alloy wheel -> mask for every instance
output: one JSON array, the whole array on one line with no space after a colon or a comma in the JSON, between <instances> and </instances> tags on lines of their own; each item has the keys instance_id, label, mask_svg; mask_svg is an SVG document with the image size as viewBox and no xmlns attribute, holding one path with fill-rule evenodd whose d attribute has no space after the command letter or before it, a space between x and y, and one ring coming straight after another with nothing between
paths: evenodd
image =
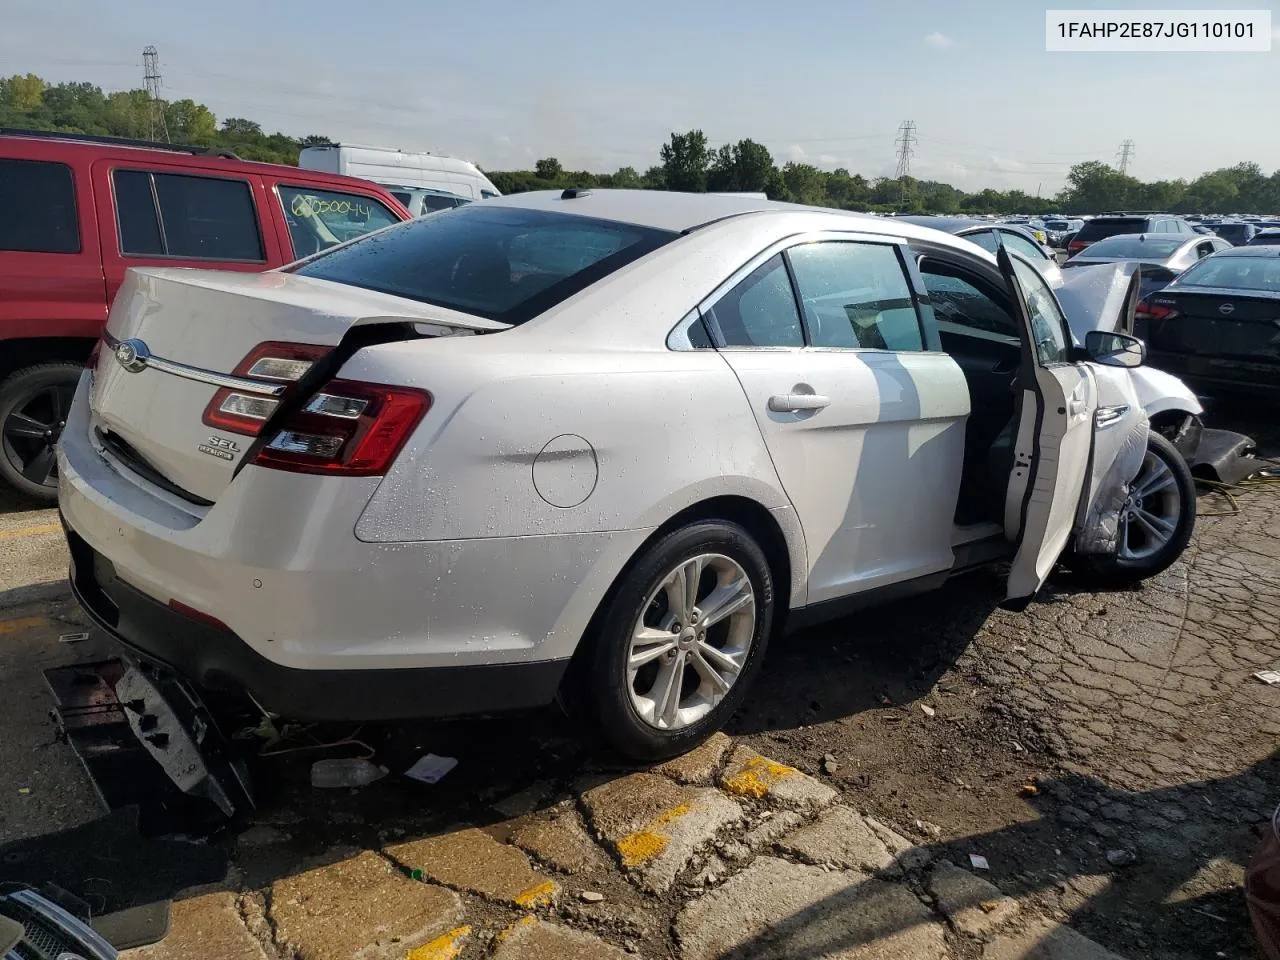
<instances>
[{"instance_id":1,"label":"alloy wheel","mask_svg":"<svg viewBox=\"0 0 1280 960\"><path fill-rule=\"evenodd\" d=\"M74 383L41 387L13 406L0 428L0 441L1 451L13 468L31 483L50 488L56 487L56 445L65 426L65 419L74 395Z\"/></svg>"},{"instance_id":2,"label":"alloy wheel","mask_svg":"<svg viewBox=\"0 0 1280 960\"><path fill-rule=\"evenodd\" d=\"M1182 509L1178 486L1172 471L1162 458L1149 449L1120 513L1118 556L1124 560L1144 560L1162 550L1172 539L1177 529Z\"/></svg>"},{"instance_id":3,"label":"alloy wheel","mask_svg":"<svg viewBox=\"0 0 1280 960\"><path fill-rule=\"evenodd\" d=\"M721 554L705 553L683 561L660 579L645 601L642 614L633 627L628 655L627 678L631 701L638 716L649 726L664 730L678 730L697 722L719 704L737 681L748 659L754 640L757 614L755 592L750 578L739 562Z\"/></svg>"}]
</instances>

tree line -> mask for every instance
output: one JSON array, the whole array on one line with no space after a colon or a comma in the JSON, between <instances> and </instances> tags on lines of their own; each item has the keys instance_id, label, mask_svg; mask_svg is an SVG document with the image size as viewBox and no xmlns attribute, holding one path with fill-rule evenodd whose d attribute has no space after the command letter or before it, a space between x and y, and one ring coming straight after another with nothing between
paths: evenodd
<instances>
[{"instance_id":1,"label":"tree line","mask_svg":"<svg viewBox=\"0 0 1280 960\"><path fill-rule=\"evenodd\" d=\"M1253 161L1204 173L1193 180L1140 181L1096 160L1071 166L1065 187L1053 198L1038 197L1017 189L967 192L945 183L908 177L866 177L843 168L827 171L807 163L787 162L779 166L766 147L750 138L713 148L701 129L672 134L658 149L657 162L642 173L629 165L611 173L566 170L553 156L539 160L533 170L486 171L502 193L576 186L723 192L763 192L772 199L860 211L958 214L1098 213L1109 210L1142 209L1189 213L1280 213L1280 170L1268 175ZM298 138L277 132L268 134L255 121L231 116L220 123L209 108L190 99L154 102L144 89L104 93L100 87L85 82L50 83L33 74L0 77L0 126L146 139L166 133L171 142L231 150L245 159L296 165L300 147L330 140L317 134Z\"/></svg>"}]
</instances>

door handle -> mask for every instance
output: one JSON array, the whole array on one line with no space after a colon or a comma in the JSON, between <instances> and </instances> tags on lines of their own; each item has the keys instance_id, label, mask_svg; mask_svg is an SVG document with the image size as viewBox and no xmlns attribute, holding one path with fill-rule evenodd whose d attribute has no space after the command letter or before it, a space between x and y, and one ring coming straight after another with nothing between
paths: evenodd
<instances>
[{"instance_id":1,"label":"door handle","mask_svg":"<svg viewBox=\"0 0 1280 960\"><path fill-rule=\"evenodd\" d=\"M830 399L825 396L813 394L799 394L794 393L771 396L768 401L768 409L773 412L794 412L817 411L827 407L830 403Z\"/></svg>"}]
</instances>

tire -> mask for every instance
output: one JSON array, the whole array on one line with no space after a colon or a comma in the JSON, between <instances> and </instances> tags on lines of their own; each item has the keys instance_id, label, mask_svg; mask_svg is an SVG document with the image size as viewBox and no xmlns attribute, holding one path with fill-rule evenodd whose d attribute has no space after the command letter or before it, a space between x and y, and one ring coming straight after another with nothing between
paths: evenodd
<instances>
[{"instance_id":1,"label":"tire","mask_svg":"<svg viewBox=\"0 0 1280 960\"><path fill-rule=\"evenodd\" d=\"M38 503L51 505L57 502L57 476L52 459L54 447L62 431L83 365L67 362L56 362L37 365L18 370L0 382L0 479L25 497Z\"/></svg>"},{"instance_id":2,"label":"tire","mask_svg":"<svg viewBox=\"0 0 1280 960\"><path fill-rule=\"evenodd\" d=\"M744 528L726 521L699 521L670 533L648 547L628 569L609 600L577 679L579 685L574 697L610 744L631 760L647 762L668 758L692 749L721 727L739 707L764 658L774 619L775 589L765 553ZM695 604L681 631L679 614L664 583L679 591L678 570L689 570L701 557ZM734 597L739 605L708 628L697 626L718 613L707 604L713 590L719 590L718 612L732 607L722 602ZM629 668L635 631L644 624L647 634L637 644L648 661L633 674ZM681 664L674 712L664 690L677 688L663 682L675 675ZM727 686L727 691L713 684L706 671L714 672ZM743 579L750 587L750 602L743 601Z\"/></svg>"},{"instance_id":3,"label":"tire","mask_svg":"<svg viewBox=\"0 0 1280 960\"><path fill-rule=\"evenodd\" d=\"M1152 507L1148 514L1171 521L1172 530L1163 542L1157 543L1140 519L1126 520L1122 514L1120 534L1122 543L1115 554L1078 557L1083 570L1102 583L1117 586L1133 585L1160 573L1177 561L1189 543L1194 527L1197 507L1195 483L1186 461L1170 441L1158 433L1149 433L1147 453L1134 484L1133 495L1144 494L1134 506ZM1154 491L1143 491L1144 481L1154 481L1162 468L1168 475L1165 486ZM1152 497L1159 495L1163 500L1153 505Z\"/></svg>"}]
</instances>

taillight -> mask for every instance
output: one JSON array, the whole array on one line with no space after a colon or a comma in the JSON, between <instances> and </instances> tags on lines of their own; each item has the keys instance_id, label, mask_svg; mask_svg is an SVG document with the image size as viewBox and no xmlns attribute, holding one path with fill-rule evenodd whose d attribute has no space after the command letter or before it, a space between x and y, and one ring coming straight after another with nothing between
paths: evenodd
<instances>
[{"instance_id":1,"label":"taillight","mask_svg":"<svg viewBox=\"0 0 1280 960\"><path fill-rule=\"evenodd\" d=\"M223 631L230 632L229 628L225 623L209 614L205 613L175 599L171 599L168 604L169 608L185 617Z\"/></svg>"},{"instance_id":2,"label":"taillight","mask_svg":"<svg viewBox=\"0 0 1280 960\"><path fill-rule=\"evenodd\" d=\"M1151 302L1142 298L1135 307L1135 317L1150 320L1162 320L1177 316L1177 309L1168 305L1156 302Z\"/></svg>"},{"instance_id":3,"label":"taillight","mask_svg":"<svg viewBox=\"0 0 1280 960\"><path fill-rule=\"evenodd\" d=\"M265 342L254 348L232 371L234 375L260 380L294 384L303 377L317 361L329 353L332 348L321 345L278 342ZM284 396L274 398L228 388L219 388L205 409L202 419L205 425L226 431L253 436L257 435L268 418L275 412Z\"/></svg>"},{"instance_id":4,"label":"taillight","mask_svg":"<svg viewBox=\"0 0 1280 960\"><path fill-rule=\"evenodd\" d=\"M333 379L297 409L272 427L271 438L259 451L252 462L258 466L303 473L349 476L376 476L384 474L431 405L430 393L416 389Z\"/></svg>"},{"instance_id":5,"label":"taillight","mask_svg":"<svg viewBox=\"0 0 1280 960\"><path fill-rule=\"evenodd\" d=\"M1087 242L1077 240L1073 240L1069 242L1067 249L1070 254L1084 249L1088 245Z\"/></svg>"}]
</instances>

